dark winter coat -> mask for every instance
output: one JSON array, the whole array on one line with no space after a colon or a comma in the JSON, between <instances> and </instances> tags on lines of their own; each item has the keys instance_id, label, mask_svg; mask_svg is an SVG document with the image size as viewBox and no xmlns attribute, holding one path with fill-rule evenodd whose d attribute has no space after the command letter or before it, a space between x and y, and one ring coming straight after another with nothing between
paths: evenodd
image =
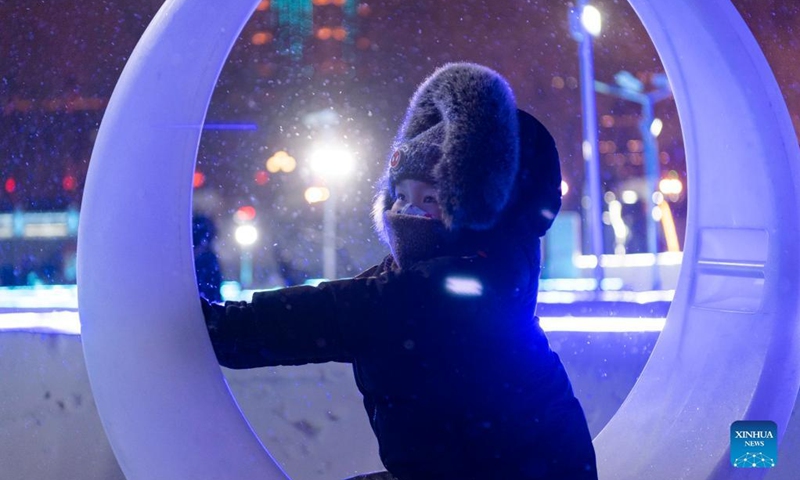
<instances>
[{"instance_id":1,"label":"dark winter coat","mask_svg":"<svg viewBox=\"0 0 800 480\"><path fill-rule=\"evenodd\" d=\"M354 278L255 294L251 303L203 304L214 349L222 365L239 368L335 361L350 362L386 468L400 480L557 480L596 479L595 457L585 418L558 356L552 352L534 314L540 265L539 242L561 206L560 165L553 137L537 119L517 109L510 87L497 73L479 65L461 63L444 66L421 85L413 97L378 192L373 211L375 226L393 253L383 263ZM406 177L435 184L443 221L392 213L396 184Z\"/></svg>"},{"instance_id":2,"label":"dark winter coat","mask_svg":"<svg viewBox=\"0 0 800 480\"><path fill-rule=\"evenodd\" d=\"M586 422L558 356L551 351L534 315L539 262L538 241L526 245L520 242L497 244L468 255L435 257L399 270L391 257L357 278L256 293L251 303L242 302L204 306L214 348L221 364L232 369L338 361L351 362L370 422L378 440L382 462L399 480L448 479L571 479L594 478L594 455Z\"/></svg>"}]
</instances>

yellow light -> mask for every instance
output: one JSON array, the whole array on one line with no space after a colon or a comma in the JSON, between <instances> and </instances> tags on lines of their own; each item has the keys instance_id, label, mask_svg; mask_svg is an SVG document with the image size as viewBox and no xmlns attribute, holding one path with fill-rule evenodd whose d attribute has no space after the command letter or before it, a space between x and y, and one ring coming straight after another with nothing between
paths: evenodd
<instances>
[{"instance_id":1,"label":"yellow light","mask_svg":"<svg viewBox=\"0 0 800 480\"><path fill-rule=\"evenodd\" d=\"M310 187L305 190L304 195L306 201L311 204L327 201L330 196L330 192L328 188L324 187Z\"/></svg>"},{"instance_id":2,"label":"yellow light","mask_svg":"<svg viewBox=\"0 0 800 480\"><path fill-rule=\"evenodd\" d=\"M296 161L294 158L284 151L278 151L266 161L266 170L271 173L276 173L281 171L289 173L295 170L296 166Z\"/></svg>"},{"instance_id":3,"label":"yellow light","mask_svg":"<svg viewBox=\"0 0 800 480\"><path fill-rule=\"evenodd\" d=\"M293 156L286 155L281 163L281 170L286 173L289 173L295 170L296 166L296 161Z\"/></svg>"},{"instance_id":4,"label":"yellow light","mask_svg":"<svg viewBox=\"0 0 800 480\"><path fill-rule=\"evenodd\" d=\"M655 137L658 137L662 131L663 127L663 122L660 118L655 118L652 122L650 126L650 130L651 134Z\"/></svg>"},{"instance_id":5,"label":"yellow light","mask_svg":"<svg viewBox=\"0 0 800 480\"><path fill-rule=\"evenodd\" d=\"M667 202L662 202L657 205L661 212L661 221L667 246L668 252L680 252L680 247L677 232L673 216L670 208Z\"/></svg>"},{"instance_id":6,"label":"yellow light","mask_svg":"<svg viewBox=\"0 0 800 480\"><path fill-rule=\"evenodd\" d=\"M563 197L567 195L569 191L569 187L568 183L564 180L562 180L561 185L561 196Z\"/></svg>"},{"instance_id":7,"label":"yellow light","mask_svg":"<svg viewBox=\"0 0 800 480\"><path fill-rule=\"evenodd\" d=\"M664 194L670 196L674 196L678 195L682 192L683 186L681 181L677 178L665 178L660 180L659 185L659 190Z\"/></svg>"}]
</instances>

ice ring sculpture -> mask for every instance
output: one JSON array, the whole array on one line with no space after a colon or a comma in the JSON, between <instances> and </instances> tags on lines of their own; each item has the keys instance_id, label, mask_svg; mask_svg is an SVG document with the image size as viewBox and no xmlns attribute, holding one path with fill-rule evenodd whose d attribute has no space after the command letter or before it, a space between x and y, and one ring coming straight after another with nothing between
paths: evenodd
<instances>
[{"instance_id":1,"label":"ice ring sculpture","mask_svg":"<svg viewBox=\"0 0 800 480\"><path fill-rule=\"evenodd\" d=\"M800 368L798 312L800 263L798 221L800 152L783 98L766 61L744 22L728 0L630 0L653 39L672 85L683 128L691 193L682 273L665 328L642 375L618 413L595 440L601 479L680 478L689 479L730 478L727 431L731 422L744 419L774 420L784 432L798 391ZM97 406L114 452L127 478L260 478L271 480L286 478L252 432L230 394L215 359L204 328L194 280L190 234L192 175L202 126L213 88L231 47L258 2L253 0L167 0L137 45L112 96L95 145L84 194L78 245L79 302L86 362Z\"/></svg>"}]
</instances>

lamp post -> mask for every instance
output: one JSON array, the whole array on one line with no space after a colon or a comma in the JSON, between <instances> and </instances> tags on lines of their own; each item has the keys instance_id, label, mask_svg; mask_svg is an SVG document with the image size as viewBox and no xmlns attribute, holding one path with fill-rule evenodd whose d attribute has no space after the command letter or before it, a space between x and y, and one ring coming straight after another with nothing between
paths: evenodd
<instances>
[{"instance_id":1,"label":"lamp post","mask_svg":"<svg viewBox=\"0 0 800 480\"><path fill-rule=\"evenodd\" d=\"M336 240L336 203L337 199L336 190L342 186L341 182L352 172L354 165L353 156L344 148L326 146L317 148L310 156L310 168L324 180L327 186L320 194L306 192L306 199L309 203L324 202L323 211L323 277L327 279L337 278Z\"/></svg>"},{"instance_id":2,"label":"lamp post","mask_svg":"<svg viewBox=\"0 0 800 480\"><path fill-rule=\"evenodd\" d=\"M252 254L249 247L254 244L258 237L258 232L255 226L249 223L245 223L236 227L234 234L235 239L241 248L240 259L240 281L242 288L251 287L253 279L253 267Z\"/></svg>"},{"instance_id":3,"label":"lamp post","mask_svg":"<svg viewBox=\"0 0 800 480\"><path fill-rule=\"evenodd\" d=\"M601 263L603 250L602 201L599 159L598 152L598 133L596 101L594 87L593 54L593 36L599 35L602 25L601 15L595 7L587 4L586 0L578 0L576 7L570 9L569 16L571 35L579 44L580 81L582 104L583 134L582 150L585 167L584 201L588 201L589 205L587 220L591 241L591 250L596 259L596 265L594 269L595 289L600 292L604 275Z\"/></svg>"},{"instance_id":4,"label":"lamp post","mask_svg":"<svg viewBox=\"0 0 800 480\"><path fill-rule=\"evenodd\" d=\"M657 139L663 125L660 119L656 118L654 114L654 108L656 103L672 96L672 91L664 74L654 75L651 83L657 88L646 93L644 83L627 71L620 71L614 76L616 85L610 85L598 81L594 81L594 87L598 92L620 98L637 103L641 106L641 119L639 123L639 128L643 144L646 187L648 195L647 202L647 238L648 252L655 256L658 252L658 222L652 212L659 207L655 197L658 191L658 183L660 179L660 170L658 160L658 144ZM660 279L657 262L654 262L653 289L660 289Z\"/></svg>"}]
</instances>

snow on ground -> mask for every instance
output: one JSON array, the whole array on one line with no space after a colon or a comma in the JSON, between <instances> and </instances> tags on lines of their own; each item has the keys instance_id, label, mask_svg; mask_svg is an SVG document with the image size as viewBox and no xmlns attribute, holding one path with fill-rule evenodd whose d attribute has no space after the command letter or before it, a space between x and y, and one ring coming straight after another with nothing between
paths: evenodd
<instances>
[{"instance_id":1,"label":"snow on ground","mask_svg":"<svg viewBox=\"0 0 800 480\"><path fill-rule=\"evenodd\" d=\"M68 314L55 314L47 328L33 326L48 315L40 312L37 316L15 317L30 322L16 330L0 330L0 449L0 476L5 480L79 478L89 480L115 480L123 477L103 432L85 370L80 340ZM263 443L292 478L305 480L340 479L359 473L381 469L374 440L348 365L324 364L239 371L223 370L240 406ZM622 402L642 369L657 338L658 332L572 332L550 331L548 335L553 349L559 353L571 377L577 395L584 406L592 433L596 435ZM800 426L794 421L782 446L777 467L769 472L768 480L793 479L800 468L800 458L790 452L800 451Z\"/></svg>"}]
</instances>

